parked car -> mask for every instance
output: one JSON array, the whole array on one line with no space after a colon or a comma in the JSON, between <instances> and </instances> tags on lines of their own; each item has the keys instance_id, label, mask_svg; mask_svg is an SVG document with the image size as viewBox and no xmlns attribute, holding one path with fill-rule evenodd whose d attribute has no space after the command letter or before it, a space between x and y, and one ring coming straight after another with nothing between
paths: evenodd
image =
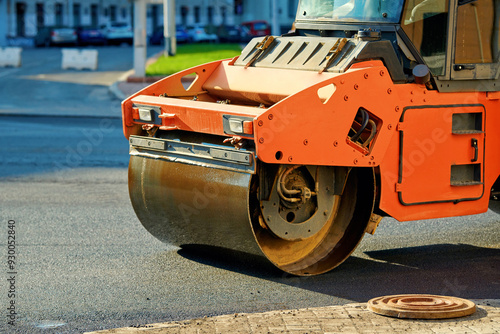
<instances>
[{"instance_id":1,"label":"parked car","mask_svg":"<svg viewBox=\"0 0 500 334\"><path fill-rule=\"evenodd\" d=\"M77 34L75 29L67 27L47 26L49 27L45 27L39 28L37 34L34 39L35 46L43 46L60 45L67 44L76 45L78 38Z\"/></svg>"},{"instance_id":2,"label":"parked car","mask_svg":"<svg viewBox=\"0 0 500 334\"><path fill-rule=\"evenodd\" d=\"M101 31L106 38L108 44L119 44L124 43L133 44L133 37L134 37L132 28L129 24L121 22L112 22L101 26Z\"/></svg>"},{"instance_id":3,"label":"parked car","mask_svg":"<svg viewBox=\"0 0 500 334\"><path fill-rule=\"evenodd\" d=\"M202 26L191 26L193 27L188 27L187 30L189 37L192 42L217 42L218 38L216 34L214 33L207 33L206 28Z\"/></svg>"},{"instance_id":4,"label":"parked car","mask_svg":"<svg viewBox=\"0 0 500 334\"><path fill-rule=\"evenodd\" d=\"M98 28L89 26L85 26L77 28L78 42L81 45L89 45L102 44L106 44L107 42L106 36Z\"/></svg>"},{"instance_id":5,"label":"parked car","mask_svg":"<svg viewBox=\"0 0 500 334\"><path fill-rule=\"evenodd\" d=\"M246 43L250 41L253 37L250 33L249 29L245 26L233 25L222 25L217 28L217 34L220 42L227 43Z\"/></svg>"},{"instance_id":6,"label":"parked car","mask_svg":"<svg viewBox=\"0 0 500 334\"><path fill-rule=\"evenodd\" d=\"M262 36L271 35L271 28L268 22L263 20L255 20L253 21L243 22L241 25L248 28L250 32L250 33L253 37L257 37Z\"/></svg>"},{"instance_id":7,"label":"parked car","mask_svg":"<svg viewBox=\"0 0 500 334\"><path fill-rule=\"evenodd\" d=\"M149 39L150 44L155 45L163 45L164 43L164 28L165 27L161 26L155 29ZM177 25L176 28L176 40L178 44L191 42L190 37L187 31L183 26Z\"/></svg>"},{"instance_id":8,"label":"parked car","mask_svg":"<svg viewBox=\"0 0 500 334\"><path fill-rule=\"evenodd\" d=\"M176 27L176 37L177 43L187 43L191 42L191 38L186 28L180 25L179 25L177 26Z\"/></svg>"}]
</instances>

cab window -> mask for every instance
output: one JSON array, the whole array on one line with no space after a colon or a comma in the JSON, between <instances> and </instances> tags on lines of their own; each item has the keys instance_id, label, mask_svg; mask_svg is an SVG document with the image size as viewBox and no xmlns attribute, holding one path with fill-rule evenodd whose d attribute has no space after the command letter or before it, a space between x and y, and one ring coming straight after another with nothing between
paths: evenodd
<instances>
[{"instance_id":1,"label":"cab window","mask_svg":"<svg viewBox=\"0 0 500 334\"><path fill-rule=\"evenodd\" d=\"M395 23L399 22L403 0L301 0L299 6L298 15L297 19L319 19L332 20L338 22L367 22L390 23Z\"/></svg>"},{"instance_id":2,"label":"cab window","mask_svg":"<svg viewBox=\"0 0 500 334\"><path fill-rule=\"evenodd\" d=\"M455 64L482 63L494 63L498 57L499 41L499 20L500 2L492 0L479 0L475 1L465 0L460 0L457 15L457 25L455 55Z\"/></svg>"},{"instance_id":3,"label":"cab window","mask_svg":"<svg viewBox=\"0 0 500 334\"><path fill-rule=\"evenodd\" d=\"M449 5L448 1L444 0L407 0L403 13L402 28L434 75L443 75L445 70L446 55L447 33Z\"/></svg>"}]
</instances>

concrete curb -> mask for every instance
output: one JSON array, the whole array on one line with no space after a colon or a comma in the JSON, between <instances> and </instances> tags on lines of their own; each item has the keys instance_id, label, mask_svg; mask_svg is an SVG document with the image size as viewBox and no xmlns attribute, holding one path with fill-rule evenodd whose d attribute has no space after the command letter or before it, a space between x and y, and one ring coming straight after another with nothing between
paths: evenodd
<instances>
[{"instance_id":1,"label":"concrete curb","mask_svg":"<svg viewBox=\"0 0 500 334\"><path fill-rule=\"evenodd\" d=\"M109 91L112 96L121 101L125 99L126 97L124 93L118 88L118 82L116 82L109 86Z\"/></svg>"},{"instance_id":2,"label":"concrete curb","mask_svg":"<svg viewBox=\"0 0 500 334\"><path fill-rule=\"evenodd\" d=\"M121 101L125 99L126 99L127 96L119 89L119 83L122 82L126 81L128 77L132 75L134 72L134 70L130 70L126 72L119 78L119 79L110 86L109 85L109 90L110 94L114 96L117 99Z\"/></svg>"},{"instance_id":3,"label":"concrete curb","mask_svg":"<svg viewBox=\"0 0 500 334\"><path fill-rule=\"evenodd\" d=\"M86 334L125 334L148 333L176 334L185 333L320 333L425 333L474 333L489 334L500 333L500 300L474 300L477 306L476 313L467 317L445 320L414 320L391 318L374 314L368 310L365 303L358 303L336 306L247 314L234 314L221 316L155 324L91 332Z\"/></svg>"},{"instance_id":4,"label":"concrete curb","mask_svg":"<svg viewBox=\"0 0 500 334\"><path fill-rule=\"evenodd\" d=\"M141 85L138 87L144 87L162 78L163 77L135 77L134 74L136 72L132 69L123 74L120 78L109 87L109 91L112 96L121 101L122 101L128 97L127 93L126 93L119 87L121 84L126 82L132 85L137 84ZM156 61L163 53L163 51L161 51L147 59L146 66Z\"/></svg>"}]
</instances>

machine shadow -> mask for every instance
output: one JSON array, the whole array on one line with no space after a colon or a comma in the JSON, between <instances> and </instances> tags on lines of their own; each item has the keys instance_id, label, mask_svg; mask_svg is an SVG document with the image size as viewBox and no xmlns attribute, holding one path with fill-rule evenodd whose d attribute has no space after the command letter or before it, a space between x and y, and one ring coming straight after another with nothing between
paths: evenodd
<instances>
[{"instance_id":1,"label":"machine shadow","mask_svg":"<svg viewBox=\"0 0 500 334\"><path fill-rule=\"evenodd\" d=\"M500 214L500 200L490 200L489 203L489 209L498 214Z\"/></svg>"},{"instance_id":2,"label":"machine shadow","mask_svg":"<svg viewBox=\"0 0 500 334\"><path fill-rule=\"evenodd\" d=\"M190 260L214 267L239 273L246 275L267 279L272 279L280 276L284 273L278 269L263 256L253 254L221 247L196 244L191 244L187 245L182 245L180 250L177 253L183 257Z\"/></svg>"},{"instance_id":3,"label":"machine shadow","mask_svg":"<svg viewBox=\"0 0 500 334\"><path fill-rule=\"evenodd\" d=\"M309 277L299 277L282 272L276 268L263 257L246 253L216 247L199 245L184 245L177 253L190 260L223 269L280 283L294 287L355 301L364 302L372 298L384 295L411 293L446 295L471 299L500 299L500 249L483 248L464 244L438 244L434 245L365 252L369 258L351 256L341 265L330 272L322 275Z\"/></svg>"}]
</instances>

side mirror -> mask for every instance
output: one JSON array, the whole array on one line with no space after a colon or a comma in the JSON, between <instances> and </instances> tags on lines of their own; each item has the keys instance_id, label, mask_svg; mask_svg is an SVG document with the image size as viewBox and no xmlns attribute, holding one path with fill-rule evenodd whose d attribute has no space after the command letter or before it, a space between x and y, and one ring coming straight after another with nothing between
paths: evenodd
<instances>
[{"instance_id":1,"label":"side mirror","mask_svg":"<svg viewBox=\"0 0 500 334\"><path fill-rule=\"evenodd\" d=\"M430 82L431 76L429 68L426 65L420 64L413 68L412 73L414 77L417 84L426 85Z\"/></svg>"}]
</instances>

